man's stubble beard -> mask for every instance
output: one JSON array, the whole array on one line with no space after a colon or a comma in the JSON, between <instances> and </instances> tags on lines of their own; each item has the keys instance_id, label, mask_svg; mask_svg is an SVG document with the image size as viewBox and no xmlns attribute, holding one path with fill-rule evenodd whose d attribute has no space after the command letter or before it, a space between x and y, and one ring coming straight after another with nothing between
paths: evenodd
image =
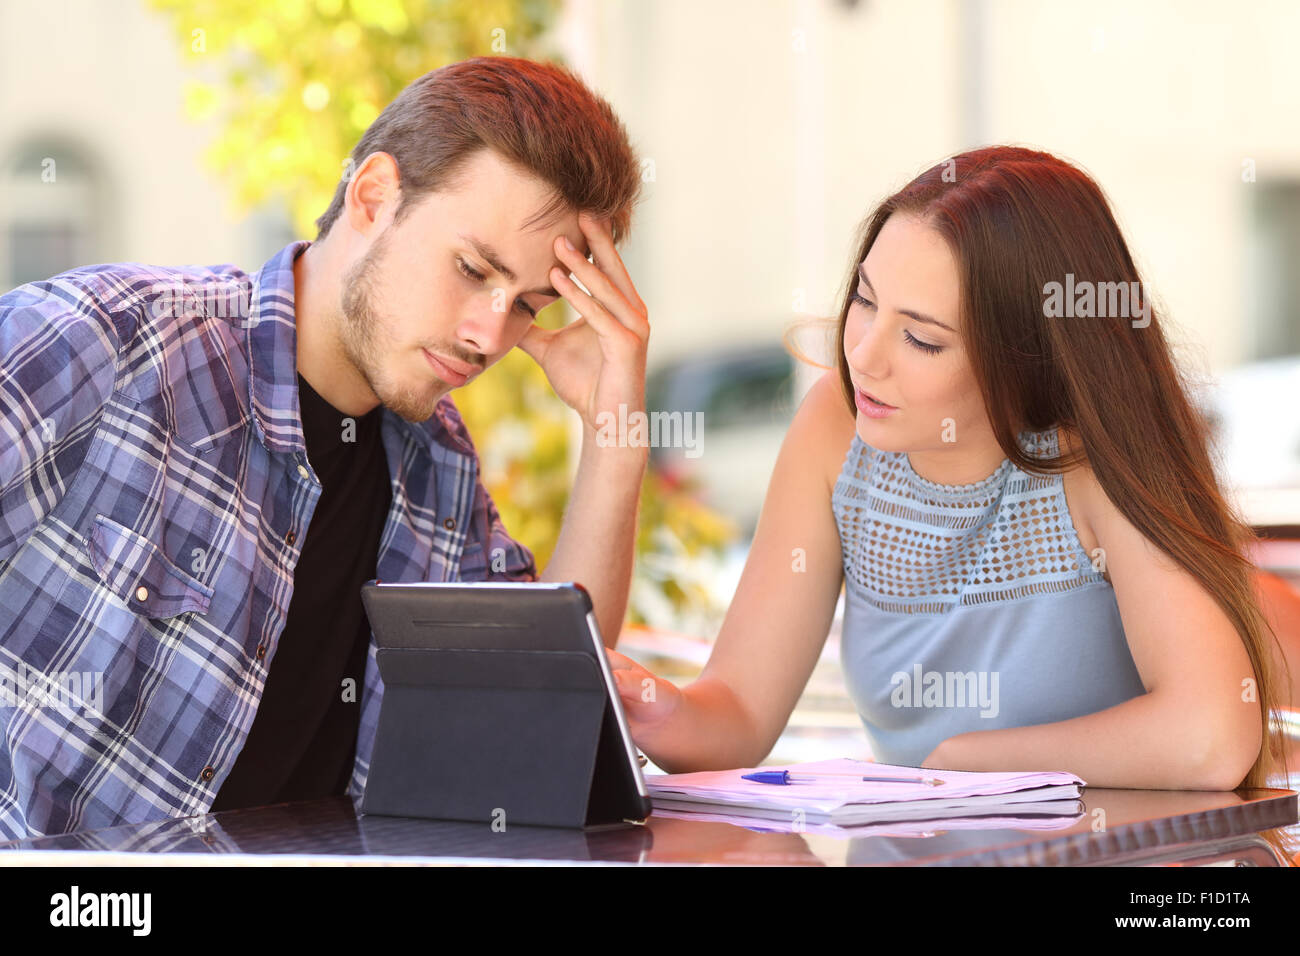
<instances>
[{"instance_id":1,"label":"man's stubble beard","mask_svg":"<svg viewBox=\"0 0 1300 956\"><path fill-rule=\"evenodd\" d=\"M360 261L354 264L344 276L340 302L342 315L339 334L345 356L379 399L380 403L408 422L421 423L429 419L446 391L437 388L437 379L429 378L430 385L424 388L402 387L393 382L385 367L382 351L378 341L380 323L374 309L374 282L379 264L387 245L387 231L384 232Z\"/></svg>"}]
</instances>

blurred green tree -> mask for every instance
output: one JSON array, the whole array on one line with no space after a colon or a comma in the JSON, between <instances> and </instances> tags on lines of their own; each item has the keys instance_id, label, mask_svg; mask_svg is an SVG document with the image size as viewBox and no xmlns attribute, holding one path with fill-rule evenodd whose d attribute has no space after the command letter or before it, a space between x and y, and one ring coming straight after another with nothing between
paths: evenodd
<instances>
[{"instance_id":1,"label":"blurred green tree","mask_svg":"<svg viewBox=\"0 0 1300 956\"><path fill-rule=\"evenodd\" d=\"M245 211L275 200L286 204L298 235L315 237L315 220L328 206L352 148L379 113L411 80L441 65L480 55L508 55L563 62L544 37L560 8L558 0L147 0L148 5L171 19L187 63L197 75L184 85L184 109L190 121L215 123L218 131L205 158L216 172L232 184L235 209ZM570 488L570 412L552 392L541 369L518 348L473 383L455 392L455 401L479 449L484 479L510 532L534 551L540 568L548 562L557 540ZM630 620L675 628L679 621L718 621L722 612L704 584L701 571L737 533L732 523L701 506L687 488L676 488L649 468L643 487L637 541L638 575L629 604ZM550 329L573 317L562 301L538 321Z\"/></svg>"}]
</instances>

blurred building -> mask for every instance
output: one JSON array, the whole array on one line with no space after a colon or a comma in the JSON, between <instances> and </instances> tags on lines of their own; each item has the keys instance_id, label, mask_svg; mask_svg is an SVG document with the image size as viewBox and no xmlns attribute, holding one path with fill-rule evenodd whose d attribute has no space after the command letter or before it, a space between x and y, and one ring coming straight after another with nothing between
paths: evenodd
<instances>
[{"instance_id":1,"label":"blurred building","mask_svg":"<svg viewBox=\"0 0 1300 956\"><path fill-rule=\"evenodd\" d=\"M1027 0L716 0L659 0L572 0L566 36L577 63L615 103L647 160L647 197L626 259L653 313L652 364L674 367L698 352L772 344L796 318L834 314L849 269L855 232L874 204L931 164L976 145L1011 143L1045 149L1083 166L1107 192L1146 282L1158 296L1180 361L1200 380L1248 363L1300 353L1300 77L1290 38L1300 33L1300 6L1280 1L1227 7L1209 0L1048 4ZM1299 427L1273 425L1273 449L1235 442L1241 400L1235 387L1220 410L1233 482L1284 471L1300 481ZM1251 392L1252 408L1300 425L1293 399L1298 376L1273 373ZM775 459L775 446L745 456L744 469ZM1280 506L1251 498L1247 506L1275 519ZM800 366L796 400L817 373ZM693 467L679 452L674 460L684 471Z\"/></svg>"},{"instance_id":2,"label":"blurred building","mask_svg":"<svg viewBox=\"0 0 1300 956\"><path fill-rule=\"evenodd\" d=\"M1300 32L1300 7L1283 1L1227 8L1212 2L1045 4L1022 0L570 0L554 32L554 48L615 104L645 161L645 196L625 258L653 314L652 366L669 364L698 350L773 344L797 317L830 315L847 274L854 231L875 202L933 162L977 144L1015 142L1048 149L1085 166L1107 190L1148 281L1166 306L1187 364L1209 371L1300 352L1300 148L1300 67L1288 39ZM181 94L185 73L169 23L136 0L5 0L0 12L0 288L88 262L118 260L259 264L293 235L274 208L250 216L232 210L225 187L199 161L211 130L183 118ZM796 394L814 377L801 371Z\"/></svg>"},{"instance_id":3,"label":"blurred building","mask_svg":"<svg viewBox=\"0 0 1300 956\"><path fill-rule=\"evenodd\" d=\"M171 23L136 0L2 0L0 10L0 290L91 262L130 261L171 265L232 263L246 269L258 267L291 238L287 216L272 209L249 214L234 209L227 186L203 168L201 156L213 130L185 119L181 88L186 78Z\"/></svg>"},{"instance_id":4,"label":"blurred building","mask_svg":"<svg viewBox=\"0 0 1300 956\"><path fill-rule=\"evenodd\" d=\"M1146 276L1209 369L1300 351L1300 273L1290 267L1300 250L1300 69L1290 40L1300 29L1300 6L1281 2L1226 7L1214 2L1043 4L1028 0L785 0L781 2L573 0L570 16L586 21L580 65L611 98L654 168L631 254L657 317L656 358L665 359L704 343L771 340L799 313L827 315L847 274L853 233L872 205L927 166L959 151L990 143L1015 143L1046 149L1084 166L1107 191Z\"/></svg>"}]
</instances>

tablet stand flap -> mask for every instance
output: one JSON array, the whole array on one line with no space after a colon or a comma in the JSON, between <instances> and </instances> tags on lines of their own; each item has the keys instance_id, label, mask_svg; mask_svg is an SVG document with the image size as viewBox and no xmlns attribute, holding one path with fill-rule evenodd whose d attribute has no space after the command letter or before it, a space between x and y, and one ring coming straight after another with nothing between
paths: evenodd
<instances>
[{"instance_id":1,"label":"tablet stand flap","mask_svg":"<svg viewBox=\"0 0 1300 956\"><path fill-rule=\"evenodd\" d=\"M576 651L380 648L377 652L377 661L385 688L398 684L475 686L484 687L550 688L556 690L601 689L602 679L598 667L588 654Z\"/></svg>"},{"instance_id":2,"label":"tablet stand flap","mask_svg":"<svg viewBox=\"0 0 1300 956\"><path fill-rule=\"evenodd\" d=\"M378 654L385 691L362 806L363 813L483 822L498 831L513 824L583 827L587 819L606 697L598 664L588 653L562 651L421 649L379 649Z\"/></svg>"}]
</instances>

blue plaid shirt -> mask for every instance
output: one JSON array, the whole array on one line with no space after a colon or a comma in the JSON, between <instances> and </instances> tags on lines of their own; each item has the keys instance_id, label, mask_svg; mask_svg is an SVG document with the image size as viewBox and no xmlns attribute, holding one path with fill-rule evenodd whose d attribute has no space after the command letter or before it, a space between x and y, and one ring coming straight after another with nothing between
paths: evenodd
<instances>
[{"instance_id":1,"label":"blue plaid shirt","mask_svg":"<svg viewBox=\"0 0 1300 956\"><path fill-rule=\"evenodd\" d=\"M89 266L20 287L0 297L0 840L199 814L208 811L250 731L295 586L294 571L321 488L304 449L297 388L293 261L309 242L287 245L253 277L232 266L163 268L132 263ZM508 536L478 474L475 449L449 395L428 421L415 425L384 409L382 433L393 498L379 546L377 577L383 581L537 580L533 555ZM356 798L364 787L383 692L372 639L359 701L361 723L349 793Z\"/></svg>"}]
</instances>

